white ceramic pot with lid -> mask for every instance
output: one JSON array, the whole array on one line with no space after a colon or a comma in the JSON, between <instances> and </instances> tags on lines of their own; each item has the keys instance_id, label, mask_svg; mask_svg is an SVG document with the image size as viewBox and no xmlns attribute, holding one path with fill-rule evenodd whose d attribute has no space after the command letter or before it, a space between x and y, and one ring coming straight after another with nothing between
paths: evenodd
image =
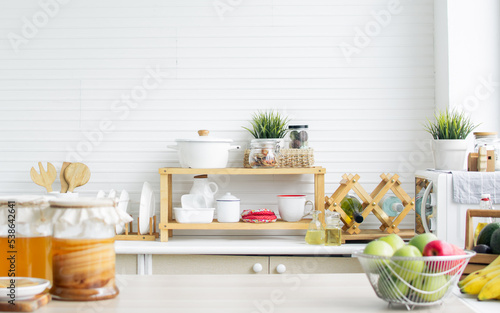
<instances>
[{"instance_id":1,"label":"white ceramic pot with lid","mask_svg":"<svg viewBox=\"0 0 500 313\"><path fill-rule=\"evenodd\" d=\"M240 149L240 146L233 146L229 144L234 140L211 137L208 130L198 130L199 137L184 139L175 139L177 145L170 145L167 147L176 150L177 150L181 167L186 168L224 168L227 166L229 150L236 150Z\"/></svg>"},{"instance_id":2,"label":"white ceramic pot with lid","mask_svg":"<svg viewBox=\"0 0 500 313\"><path fill-rule=\"evenodd\" d=\"M239 222L241 214L240 213L240 199L232 195L229 192L220 198L216 200L217 204L217 218L218 222L225 223L232 223Z\"/></svg>"}]
</instances>

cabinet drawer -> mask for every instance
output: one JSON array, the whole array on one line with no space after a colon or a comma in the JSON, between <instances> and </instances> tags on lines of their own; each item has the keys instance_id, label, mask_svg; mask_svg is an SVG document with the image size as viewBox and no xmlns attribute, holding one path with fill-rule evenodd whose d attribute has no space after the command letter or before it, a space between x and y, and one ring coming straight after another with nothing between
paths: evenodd
<instances>
[{"instance_id":1,"label":"cabinet drawer","mask_svg":"<svg viewBox=\"0 0 500 313\"><path fill-rule=\"evenodd\" d=\"M279 270L283 271L285 269L284 273L291 274L298 274L305 273L303 274L326 273L363 273L363 269L356 258L348 257L338 257L322 256L306 257L284 256L270 256L270 274L279 274L278 269L278 265L283 264L285 268L281 266Z\"/></svg>"},{"instance_id":2,"label":"cabinet drawer","mask_svg":"<svg viewBox=\"0 0 500 313\"><path fill-rule=\"evenodd\" d=\"M209 255L153 255L152 260L152 270L153 274L267 274L269 266L269 258L266 256L253 256ZM262 270L257 273L253 270L254 265L258 263L261 265Z\"/></svg>"},{"instance_id":3,"label":"cabinet drawer","mask_svg":"<svg viewBox=\"0 0 500 313\"><path fill-rule=\"evenodd\" d=\"M115 271L117 275L126 274L124 275L137 274L137 260L138 256L134 254L117 254L116 256L116 260Z\"/></svg>"}]
</instances>

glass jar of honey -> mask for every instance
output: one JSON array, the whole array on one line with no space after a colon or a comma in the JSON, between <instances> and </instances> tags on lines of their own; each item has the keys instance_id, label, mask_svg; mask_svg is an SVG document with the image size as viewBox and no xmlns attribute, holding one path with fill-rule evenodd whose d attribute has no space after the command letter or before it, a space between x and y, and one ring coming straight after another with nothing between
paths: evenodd
<instances>
[{"instance_id":1,"label":"glass jar of honey","mask_svg":"<svg viewBox=\"0 0 500 313\"><path fill-rule=\"evenodd\" d=\"M32 277L46 279L52 281L52 272L51 241L52 229L50 220L46 216L48 206L48 202L43 196L12 196L12 197L0 197L0 251L2 251L2 256L0 259L0 276L11 277Z\"/></svg>"},{"instance_id":2,"label":"glass jar of honey","mask_svg":"<svg viewBox=\"0 0 500 313\"><path fill-rule=\"evenodd\" d=\"M115 283L115 252L114 247L115 225L132 221L129 215L117 209L115 202L111 199L77 198L73 199L60 199L50 201L50 211L53 227L52 249L53 253L53 284L50 292L54 299L76 301L90 301L108 299L116 297L119 291Z\"/></svg>"}]
</instances>

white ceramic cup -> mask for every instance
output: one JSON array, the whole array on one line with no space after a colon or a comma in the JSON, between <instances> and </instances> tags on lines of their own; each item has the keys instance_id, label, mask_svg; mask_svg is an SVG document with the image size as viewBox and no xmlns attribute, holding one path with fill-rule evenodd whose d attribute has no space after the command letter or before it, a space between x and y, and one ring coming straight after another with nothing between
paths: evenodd
<instances>
[{"instance_id":1,"label":"white ceramic cup","mask_svg":"<svg viewBox=\"0 0 500 313\"><path fill-rule=\"evenodd\" d=\"M306 201L306 195L278 195L278 209L282 220L289 222L296 222L300 220L312 211L315 205L310 201ZM306 213L306 208L309 203L311 207Z\"/></svg>"}]
</instances>

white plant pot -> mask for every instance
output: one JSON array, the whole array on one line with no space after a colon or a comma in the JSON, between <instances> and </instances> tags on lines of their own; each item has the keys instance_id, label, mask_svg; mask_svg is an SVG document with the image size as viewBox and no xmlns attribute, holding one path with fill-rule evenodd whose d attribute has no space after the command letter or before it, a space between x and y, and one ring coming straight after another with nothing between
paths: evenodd
<instances>
[{"instance_id":1,"label":"white plant pot","mask_svg":"<svg viewBox=\"0 0 500 313\"><path fill-rule=\"evenodd\" d=\"M465 170L465 163L467 147L467 143L465 139L459 140L433 140L432 143L435 169L440 170Z\"/></svg>"}]
</instances>

